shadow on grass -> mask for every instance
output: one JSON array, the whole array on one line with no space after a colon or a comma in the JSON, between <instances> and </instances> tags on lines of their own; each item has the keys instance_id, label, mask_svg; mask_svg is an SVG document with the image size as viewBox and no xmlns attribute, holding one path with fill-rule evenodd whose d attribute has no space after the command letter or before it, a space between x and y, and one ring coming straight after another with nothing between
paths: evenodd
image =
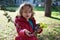
<instances>
[{"instance_id":1,"label":"shadow on grass","mask_svg":"<svg viewBox=\"0 0 60 40\"><path fill-rule=\"evenodd\" d=\"M49 18L60 20L60 18L52 17Z\"/></svg>"}]
</instances>

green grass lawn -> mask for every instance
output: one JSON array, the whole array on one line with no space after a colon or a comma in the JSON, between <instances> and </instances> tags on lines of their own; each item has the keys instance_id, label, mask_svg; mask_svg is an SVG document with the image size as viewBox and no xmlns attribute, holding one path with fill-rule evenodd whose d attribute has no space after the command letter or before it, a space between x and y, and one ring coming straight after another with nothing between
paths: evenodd
<instances>
[{"instance_id":1,"label":"green grass lawn","mask_svg":"<svg viewBox=\"0 0 60 40\"><path fill-rule=\"evenodd\" d=\"M60 40L60 20L55 19L53 18L45 17L44 15L44 11L35 11L35 15L34 16L38 24L39 23L44 23L48 25L48 27L47 28L43 28L43 32L40 34L38 34L38 36L39 40ZM8 21L6 17L3 15L4 13L5 12L0 10L0 40L14 40L14 39L17 34L14 24L10 22L8 24L7 20ZM13 19L14 21L14 19L17 14L15 12L11 12L7 11L7 12ZM54 14L58 12L52 12L52 16L54 17L60 18L60 16L60 15L56 16L58 15ZM59 16L59 17L58 17L58 16Z\"/></svg>"},{"instance_id":2,"label":"green grass lawn","mask_svg":"<svg viewBox=\"0 0 60 40\"><path fill-rule=\"evenodd\" d=\"M60 6L57 6L58 9L58 10L57 10L57 9L52 7L51 10L52 8L52 16L55 17L60 18L60 12L58 11L60 7ZM12 12L17 10L19 8L17 7L6 7L6 11L12 11ZM34 7L34 11L44 11L44 7Z\"/></svg>"},{"instance_id":3,"label":"green grass lawn","mask_svg":"<svg viewBox=\"0 0 60 40\"><path fill-rule=\"evenodd\" d=\"M6 10L12 11L16 11L19 7L15 6L11 7L8 6L7 8L6 6ZM44 11L44 7L34 7L34 10L37 11ZM60 6L57 6L58 10L55 8L57 7L51 7L52 11L57 11L60 10L60 8L59 10Z\"/></svg>"},{"instance_id":4,"label":"green grass lawn","mask_svg":"<svg viewBox=\"0 0 60 40\"><path fill-rule=\"evenodd\" d=\"M15 11L20 7L8 7L10 6L4 8L7 8L4 10L9 11ZM37 11L44 11L44 7L34 7L34 10Z\"/></svg>"},{"instance_id":5,"label":"green grass lawn","mask_svg":"<svg viewBox=\"0 0 60 40\"><path fill-rule=\"evenodd\" d=\"M60 8L59 10L60 6L57 6L57 10L56 7L51 7L52 11L52 15L50 16L56 17L54 18L60 19ZM15 6L16 7L12 6L14 7L6 7L6 9L4 10L14 12L19 8ZM44 7L34 7L34 11L44 11L45 10Z\"/></svg>"},{"instance_id":6,"label":"green grass lawn","mask_svg":"<svg viewBox=\"0 0 60 40\"><path fill-rule=\"evenodd\" d=\"M34 16L36 20L37 23L44 23L47 24L48 27L47 28L43 28L43 32L41 34L38 34L38 38L39 38L39 40L60 40L60 13L58 11L52 11L52 15L51 14L52 18L49 17L46 17L44 16L44 8L43 7L34 7L34 12L35 12L35 15ZM17 34L14 24L10 22L9 23L7 22L8 21L7 18L3 15L4 14L4 11L0 10L0 40L14 40L15 37ZM15 11L18 7L7 7L7 9L9 9L9 11L6 11L8 13L8 15L10 15L12 18L13 21L15 19L15 17L17 14L15 12L12 12L12 11ZM10 12L11 11L11 12Z\"/></svg>"}]
</instances>

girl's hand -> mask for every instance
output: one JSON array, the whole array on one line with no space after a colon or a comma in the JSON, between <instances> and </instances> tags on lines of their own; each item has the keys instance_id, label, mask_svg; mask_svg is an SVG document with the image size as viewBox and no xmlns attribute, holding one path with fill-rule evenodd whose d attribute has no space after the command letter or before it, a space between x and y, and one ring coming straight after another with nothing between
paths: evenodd
<instances>
[{"instance_id":1,"label":"girl's hand","mask_svg":"<svg viewBox=\"0 0 60 40\"><path fill-rule=\"evenodd\" d=\"M42 29L37 29L37 32L40 32L41 30Z\"/></svg>"},{"instance_id":2,"label":"girl's hand","mask_svg":"<svg viewBox=\"0 0 60 40\"><path fill-rule=\"evenodd\" d=\"M40 33L44 30L41 28L36 31L39 33Z\"/></svg>"},{"instance_id":3,"label":"girl's hand","mask_svg":"<svg viewBox=\"0 0 60 40\"><path fill-rule=\"evenodd\" d=\"M27 30L26 29L25 34L28 35L30 38L31 36L31 32Z\"/></svg>"}]
</instances>

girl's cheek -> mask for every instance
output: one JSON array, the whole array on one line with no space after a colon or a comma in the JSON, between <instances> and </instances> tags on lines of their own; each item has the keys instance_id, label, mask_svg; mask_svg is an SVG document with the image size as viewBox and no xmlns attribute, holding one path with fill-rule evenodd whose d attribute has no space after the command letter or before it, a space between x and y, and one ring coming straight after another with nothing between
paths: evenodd
<instances>
[{"instance_id":1,"label":"girl's cheek","mask_svg":"<svg viewBox=\"0 0 60 40\"><path fill-rule=\"evenodd\" d=\"M29 17L31 17L31 14L26 15Z\"/></svg>"},{"instance_id":2,"label":"girl's cheek","mask_svg":"<svg viewBox=\"0 0 60 40\"><path fill-rule=\"evenodd\" d=\"M32 12L30 15L31 18L32 14Z\"/></svg>"},{"instance_id":3,"label":"girl's cheek","mask_svg":"<svg viewBox=\"0 0 60 40\"><path fill-rule=\"evenodd\" d=\"M22 13L22 15L24 18L26 14L24 13Z\"/></svg>"}]
</instances>

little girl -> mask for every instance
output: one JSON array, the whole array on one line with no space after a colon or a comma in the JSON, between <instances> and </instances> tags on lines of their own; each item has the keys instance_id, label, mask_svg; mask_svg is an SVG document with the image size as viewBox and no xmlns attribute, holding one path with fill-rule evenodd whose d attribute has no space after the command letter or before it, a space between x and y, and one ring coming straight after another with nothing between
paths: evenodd
<instances>
[{"instance_id":1,"label":"little girl","mask_svg":"<svg viewBox=\"0 0 60 40\"><path fill-rule=\"evenodd\" d=\"M19 15L20 16L16 16L15 21L16 24L15 24L18 35L19 36L15 37L15 40L38 40L37 36L36 38L34 31L35 33L36 22L33 16L34 14L32 5L28 3L23 3L22 5L21 3L19 10L18 9ZM42 31L41 27L38 31L38 33L41 33ZM19 26L16 25L17 23L18 25Z\"/></svg>"}]
</instances>

